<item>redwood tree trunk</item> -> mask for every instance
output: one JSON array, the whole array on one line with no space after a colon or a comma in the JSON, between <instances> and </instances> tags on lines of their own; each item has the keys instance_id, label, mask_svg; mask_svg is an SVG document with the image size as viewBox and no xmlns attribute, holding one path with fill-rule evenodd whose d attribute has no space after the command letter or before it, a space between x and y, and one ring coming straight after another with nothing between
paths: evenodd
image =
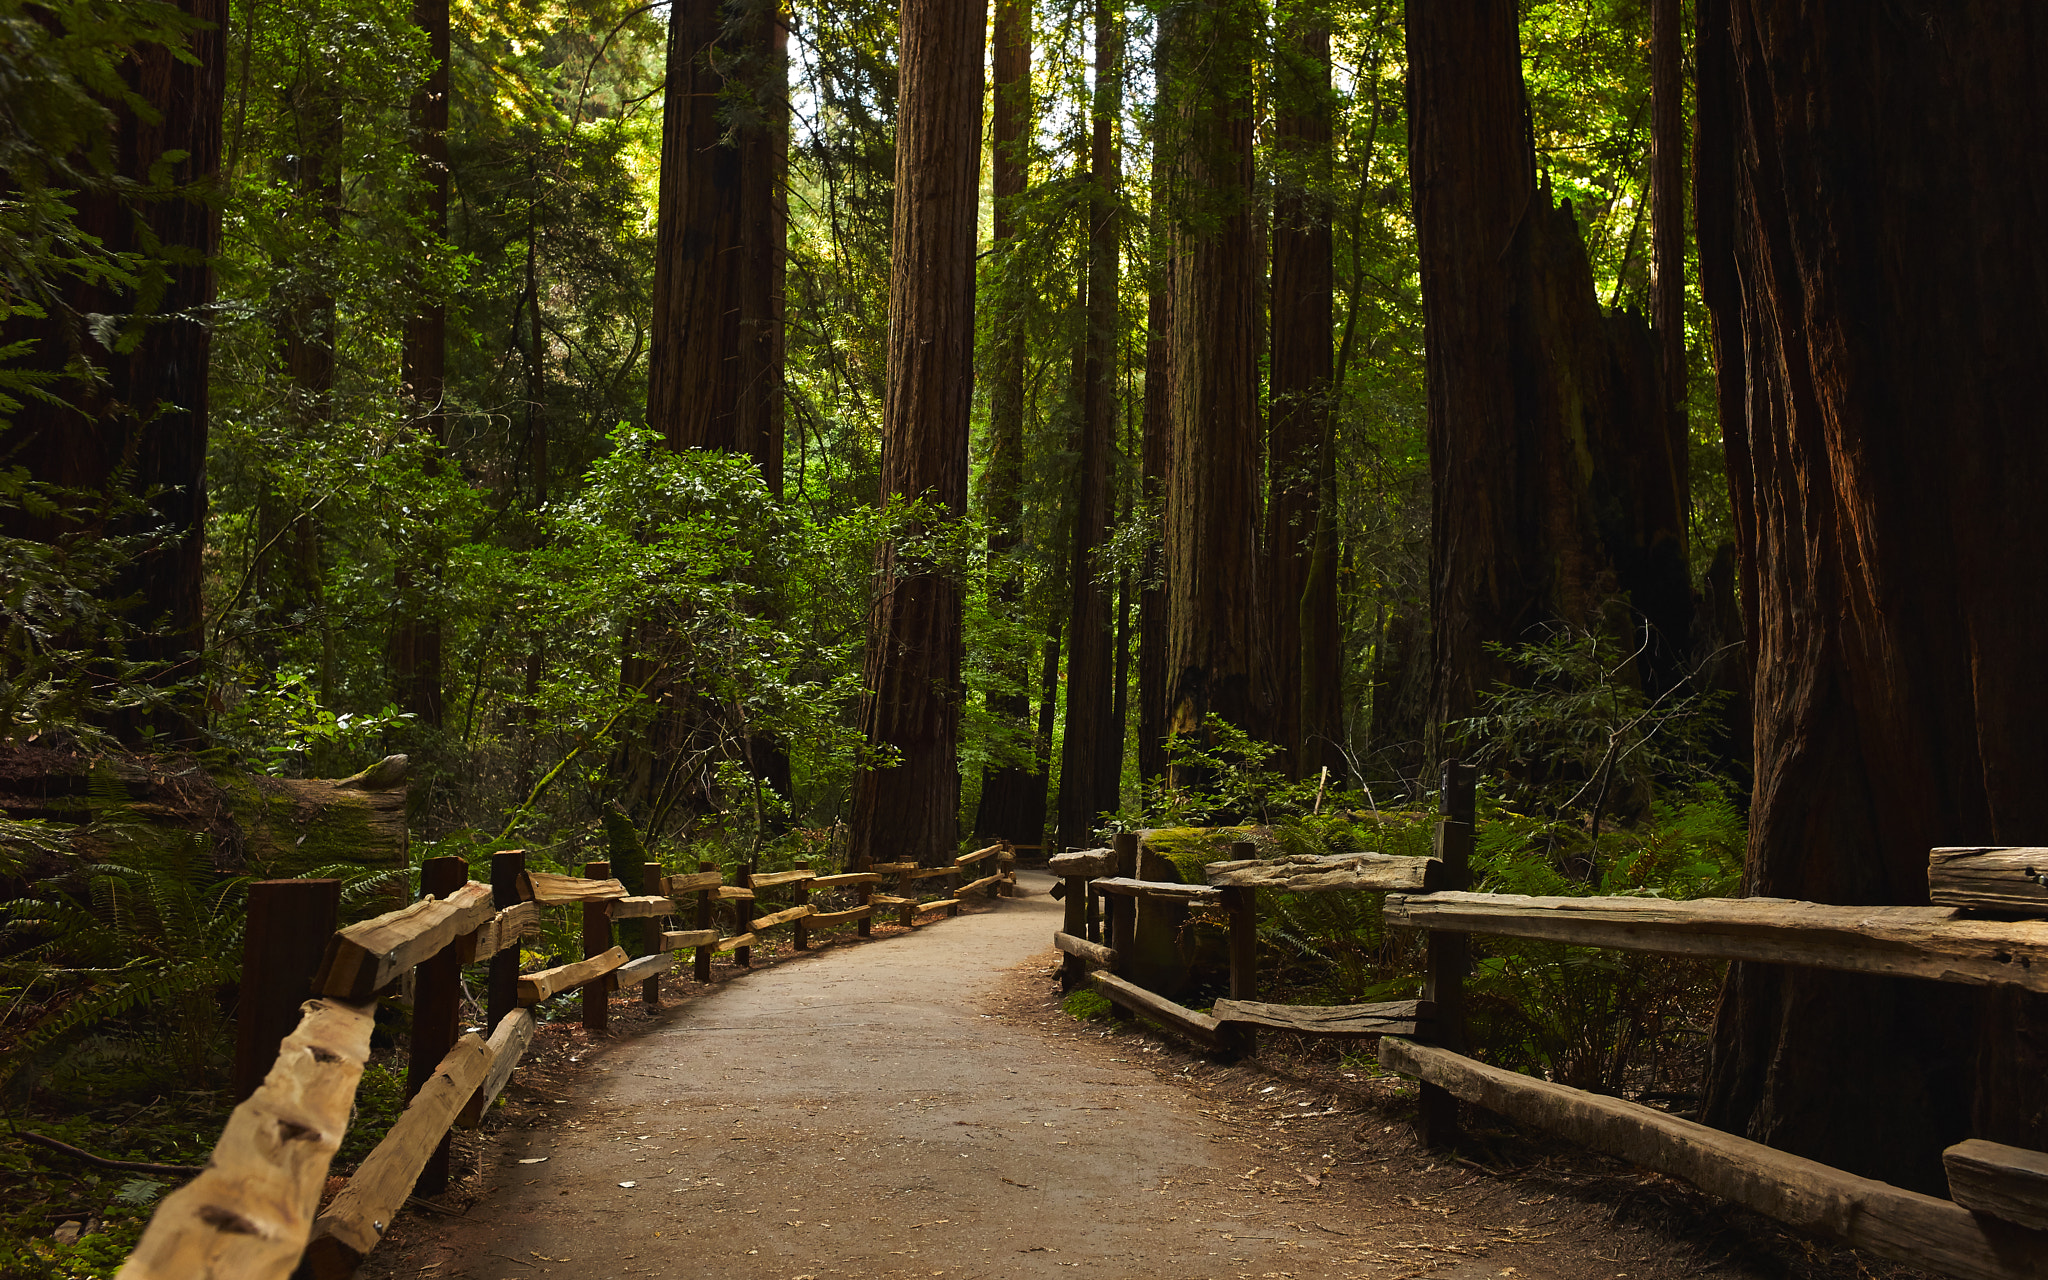
<instances>
[{"instance_id":1,"label":"redwood tree trunk","mask_svg":"<svg viewBox=\"0 0 2048 1280\"><path fill-rule=\"evenodd\" d=\"M47 320L13 320L0 335L0 342L34 341L33 353L20 362L61 377L48 388L62 404L24 396L0 448L35 481L87 494L107 492L123 471L134 495L157 491L146 513L111 522L105 535L137 538L153 532L146 549L109 584L109 598L134 600L125 616L140 632L122 648L125 658L145 665L144 678L168 685L191 681L193 692L171 706L111 712L107 726L131 743L150 731L158 742L198 746L203 718L198 661L203 646L202 553L207 507L209 308L214 299L220 218L207 196L220 164L226 0L178 0L177 8L206 25L188 36L189 63L162 45L137 45L119 70L128 90L156 116L147 119L126 102L108 102L114 173L131 191L87 190L70 197L77 227L115 253L143 251L153 241L180 259L152 252L162 270L162 292L146 309L134 291L69 282L56 296L26 299L45 305ZM5 512L5 533L51 543L82 534L78 522L14 509ZM155 315L131 350L111 353L88 329L95 316L127 317ZM132 191L152 186L163 156L186 153L160 171L177 192L166 199L136 199ZM74 357L90 362L103 375L86 386L65 376Z\"/></svg>"},{"instance_id":2,"label":"redwood tree trunk","mask_svg":"<svg viewBox=\"0 0 2048 1280\"><path fill-rule=\"evenodd\" d=\"M1071 610L1068 635L1067 700L1058 809L1058 840L1067 847L1093 847L1093 826L1099 813L1117 808L1123 726L1114 721L1112 614L1110 592L1098 579L1095 555L1109 535L1111 469L1117 426L1116 373L1120 220L1117 213L1122 161L1113 123L1121 109L1121 32L1118 19L1104 0L1098 0L1095 12L1096 77L1093 118L1081 426L1073 544L1070 564Z\"/></svg>"},{"instance_id":3,"label":"redwood tree trunk","mask_svg":"<svg viewBox=\"0 0 2048 1280\"><path fill-rule=\"evenodd\" d=\"M1174 24L1166 74L1176 82L1170 214L1175 229L1169 418L1173 459L1164 525L1168 623L1165 659L1169 734L1203 734L1205 717L1214 714L1256 737L1267 733L1267 709L1259 703L1259 418L1257 406L1257 350L1260 256L1253 232L1252 181L1251 48L1259 13L1241 0L1207 0Z\"/></svg>"},{"instance_id":4,"label":"redwood tree trunk","mask_svg":"<svg viewBox=\"0 0 2048 1280\"><path fill-rule=\"evenodd\" d=\"M891 259L889 366L884 408L881 495L930 499L943 519L964 516L973 382L974 278L986 18L982 0L903 0L899 12L901 52ZM863 730L870 745L900 753L895 767L863 769L856 777L851 837L853 862L911 860L934 866L955 851L959 790L957 751L962 633L962 585L940 567L907 560L892 543L879 558L864 670Z\"/></svg>"},{"instance_id":5,"label":"redwood tree trunk","mask_svg":"<svg viewBox=\"0 0 2048 1280\"><path fill-rule=\"evenodd\" d=\"M1304 621L1315 627L1316 660L1327 664L1335 625L1335 599L1307 601L1324 489L1324 460L1333 359L1333 299L1332 232L1321 190L1330 173L1329 32L1318 25L1287 32L1286 52L1278 67L1277 134L1288 165L1276 193L1272 241L1272 327L1265 588L1269 598L1264 612L1272 707L1271 740L1283 749L1276 761L1293 776L1309 775L1328 761L1328 716L1316 716L1315 744L1304 735Z\"/></svg>"},{"instance_id":6,"label":"redwood tree trunk","mask_svg":"<svg viewBox=\"0 0 2048 1280\"><path fill-rule=\"evenodd\" d=\"M2048 103L2037 82L2048 53L2048 13L2032 5L1971 0L1921 6L1916 19L1845 0L1711 0L1700 5L1699 228L1739 543L1741 593L1755 664L1755 786L1746 892L1851 904L1924 903L1930 846L2035 843L2047 829L2048 683L2039 677L2040 637L2048 626L2048 534L2035 514L2048 474L2040 427L2048 392L2047 331ZM1938 1190L1941 1147L1967 1135L2038 1149L2048 1145L2048 1024L2040 997L1738 964L1724 991L1705 1113L1713 1123L1872 1177Z\"/></svg>"},{"instance_id":7,"label":"redwood tree trunk","mask_svg":"<svg viewBox=\"0 0 2048 1280\"><path fill-rule=\"evenodd\" d=\"M1023 512L1025 329L1020 309L1004 306L991 317L994 370L990 381L990 444L984 470L984 509L990 522L989 558L996 609L1011 617L1023 608L1020 566L1017 562ZM1032 119L1030 7L1024 0L996 0L994 15L994 104L992 169L994 258L997 271L1008 270L1022 227L1021 201L1029 182L1029 133ZM1043 835L1046 783L1045 770L1008 765L985 770L975 821L976 834L1036 845ZM1032 733L1028 687L1034 677L1028 655L1018 655L1005 674L1018 692L990 695L991 716L1020 733Z\"/></svg>"},{"instance_id":8,"label":"redwood tree trunk","mask_svg":"<svg viewBox=\"0 0 2048 1280\"><path fill-rule=\"evenodd\" d=\"M1164 168L1155 164L1153 211L1154 274L1148 294L1145 358L1145 381L1140 428L1140 489L1149 516L1163 511L1170 479L1172 446L1169 415L1171 377L1172 281L1171 233L1166 229ZM1168 600L1164 580L1164 546L1156 540L1147 545L1138 593L1138 765L1141 778L1150 784L1166 773ZM1162 82L1160 90L1163 107L1169 86ZM1162 19L1163 29L1172 19Z\"/></svg>"},{"instance_id":9,"label":"redwood tree trunk","mask_svg":"<svg viewBox=\"0 0 2048 1280\"><path fill-rule=\"evenodd\" d=\"M396 569L394 585L399 615L390 643L388 662L397 703L425 727L439 727L444 719L443 628L435 606L423 598L420 575L440 572L431 550L422 562L409 547ZM426 38L431 65L428 77L412 97L411 113L424 196L418 215L432 247L446 239L450 188L448 154L450 26L448 0L414 0L413 19ZM438 470L445 429L446 305L438 293L423 291L417 311L405 323L401 355L402 381L416 436L425 446L429 469ZM431 531L424 540L430 545L436 540Z\"/></svg>"}]
</instances>

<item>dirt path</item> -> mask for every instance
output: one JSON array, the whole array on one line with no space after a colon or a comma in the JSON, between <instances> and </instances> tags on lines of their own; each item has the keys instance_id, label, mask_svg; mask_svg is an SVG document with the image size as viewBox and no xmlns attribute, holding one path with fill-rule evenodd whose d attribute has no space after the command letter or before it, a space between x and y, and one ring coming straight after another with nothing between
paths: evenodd
<instances>
[{"instance_id":1,"label":"dirt path","mask_svg":"<svg viewBox=\"0 0 2048 1280\"><path fill-rule=\"evenodd\" d=\"M732 982L593 1054L533 1124L486 1135L478 1200L463 1216L416 1221L371 1258L364 1275L510 1280L516 1277L718 1276L723 1280L835 1280L840 1277L1404 1277L1431 1272L1456 1280L1649 1280L1716 1269L1692 1242L1665 1232L1610 1226L1613 1216L1416 1151L1402 1126L1323 1092L1246 1068L1219 1070L1142 1035L1113 1035L1057 1014L1048 969L1059 908L1027 872L1024 897L902 937L782 963Z\"/></svg>"}]
</instances>

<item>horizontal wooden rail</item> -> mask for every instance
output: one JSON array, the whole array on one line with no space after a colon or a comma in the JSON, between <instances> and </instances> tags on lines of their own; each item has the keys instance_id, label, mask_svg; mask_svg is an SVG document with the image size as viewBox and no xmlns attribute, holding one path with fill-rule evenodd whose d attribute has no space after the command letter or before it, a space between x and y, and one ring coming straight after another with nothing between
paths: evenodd
<instances>
[{"instance_id":1,"label":"horizontal wooden rail","mask_svg":"<svg viewBox=\"0 0 2048 1280\"><path fill-rule=\"evenodd\" d=\"M1467 1101L1658 1172L1681 1178L1706 1191L1744 1205L1795 1228L1828 1237L1892 1260L1948 1273L1960 1280L2048 1280L2048 1238L1942 1200L1853 1175L1647 1107L1490 1067L1446 1050L1389 1037L1382 1040L1378 1057L1383 1067L1430 1082Z\"/></svg>"},{"instance_id":2,"label":"horizontal wooden rail","mask_svg":"<svg viewBox=\"0 0 2048 1280\"><path fill-rule=\"evenodd\" d=\"M1944 1159L1951 1196L1960 1206L2038 1231L2048 1232L2048 1153L2017 1148L1982 1140L1969 1140L1946 1149ZM2043 1247L2048 1249L2048 1236L2043 1236Z\"/></svg>"},{"instance_id":3,"label":"horizontal wooden rail","mask_svg":"<svg viewBox=\"0 0 2048 1280\"><path fill-rule=\"evenodd\" d=\"M479 1126L490 1106L509 1081L514 1070L530 1046L539 1024L529 1009L519 1008L506 1015L487 1041L492 1056L489 1068L481 1083L464 1106L456 1121L458 1127L473 1129Z\"/></svg>"},{"instance_id":4,"label":"horizontal wooden rail","mask_svg":"<svg viewBox=\"0 0 2048 1280\"><path fill-rule=\"evenodd\" d=\"M465 963L485 960L508 948L517 946L523 938L537 934L540 926L539 905L529 900L499 911L475 933L463 956Z\"/></svg>"},{"instance_id":5,"label":"horizontal wooden rail","mask_svg":"<svg viewBox=\"0 0 2048 1280\"><path fill-rule=\"evenodd\" d=\"M1937 905L1977 908L2035 916L2048 915L2048 847L1945 847L1931 850L1928 877L1931 902Z\"/></svg>"},{"instance_id":6,"label":"horizontal wooden rail","mask_svg":"<svg viewBox=\"0 0 2048 1280\"><path fill-rule=\"evenodd\" d=\"M1098 893L1135 897L1146 897L1164 900L1203 903L1221 901L1221 889L1204 886L1158 881L1148 881L1125 877L1105 877L1090 881L1091 890Z\"/></svg>"},{"instance_id":7,"label":"horizontal wooden rail","mask_svg":"<svg viewBox=\"0 0 2048 1280\"><path fill-rule=\"evenodd\" d=\"M750 930L757 932L805 918L816 914L815 909L806 903L754 919L750 923Z\"/></svg>"},{"instance_id":8,"label":"horizontal wooden rail","mask_svg":"<svg viewBox=\"0 0 2048 1280\"><path fill-rule=\"evenodd\" d=\"M911 872L905 873L905 878L912 880L920 880L956 874L959 870L957 866L948 865L933 867L923 867Z\"/></svg>"},{"instance_id":9,"label":"horizontal wooden rail","mask_svg":"<svg viewBox=\"0 0 2048 1280\"><path fill-rule=\"evenodd\" d=\"M613 971L607 978L612 990L619 990L634 986L648 979L665 975L672 970L677 958L673 949L660 951L635 959Z\"/></svg>"},{"instance_id":10,"label":"horizontal wooden rail","mask_svg":"<svg viewBox=\"0 0 2048 1280\"><path fill-rule=\"evenodd\" d=\"M165 1198L119 1274L127 1280L184 1280L212 1276L280 1280L291 1275L304 1251L332 1159L346 1132L358 1083L369 1054L375 1006L316 999L306 1004L298 1027L282 1042L276 1062L254 1094L235 1108L200 1175Z\"/></svg>"},{"instance_id":11,"label":"horizontal wooden rail","mask_svg":"<svg viewBox=\"0 0 2048 1280\"><path fill-rule=\"evenodd\" d=\"M717 870L664 877L663 893L672 899L686 893L691 893L703 890L717 888L723 885L723 874Z\"/></svg>"},{"instance_id":12,"label":"horizontal wooden rail","mask_svg":"<svg viewBox=\"0 0 2048 1280\"><path fill-rule=\"evenodd\" d=\"M957 908L960 904L956 898L946 897L916 902L915 912L922 913L942 909L950 909Z\"/></svg>"},{"instance_id":13,"label":"horizontal wooden rail","mask_svg":"<svg viewBox=\"0 0 2048 1280\"><path fill-rule=\"evenodd\" d=\"M1389 891L1426 892L1443 887L1442 863L1435 858L1401 857L1371 853L1350 853L1323 857L1303 856L1212 863L1205 868L1205 878L1213 886L1254 888L1296 893L1338 891Z\"/></svg>"},{"instance_id":14,"label":"horizontal wooden rail","mask_svg":"<svg viewBox=\"0 0 2048 1280\"><path fill-rule=\"evenodd\" d=\"M608 951L583 960L519 976L519 1003L523 1006L530 1006L559 993L577 988L626 964L628 957L623 948L615 946Z\"/></svg>"},{"instance_id":15,"label":"horizontal wooden rail","mask_svg":"<svg viewBox=\"0 0 2048 1280\"><path fill-rule=\"evenodd\" d=\"M867 868L868 872L887 874L899 874L920 869L920 864L915 862L895 862L893 863L876 863Z\"/></svg>"},{"instance_id":16,"label":"horizontal wooden rail","mask_svg":"<svg viewBox=\"0 0 2048 1280\"><path fill-rule=\"evenodd\" d=\"M672 951L714 945L720 936L717 929L697 929L664 932L661 936L659 946L661 951Z\"/></svg>"},{"instance_id":17,"label":"horizontal wooden rail","mask_svg":"<svg viewBox=\"0 0 2048 1280\"><path fill-rule=\"evenodd\" d=\"M870 917L873 909L871 904L835 912L814 914L808 921L814 928L856 921Z\"/></svg>"},{"instance_id":18,"label":"horizontal wooden rail","mask_svg":"<svg viewBox=\"0 0 2048 1280\"><path fill-rule=\"evenodd\" d=\"M756 901L756 895L751 889L734 886L723 886L717 889L715 896L718 901Z\"/></svg>"},{"instance_id":19,"label":"horizontal wooden rail","mask_svg":"<svg viewBox=\"0 0 2048 1280\"><path fill-rule=\"evenodd\" d=\"M489 886L471 882L444 899L428 898L336 932L313 986L322 994L351 1003L363 1003L406 972L496 916Z\"/></svg>"},{"instance_id":20,"label":"horizontal wooden rail","mask_svg":"<svg viewBox=\"0 0 2048 1280\"><path fill-rule=\"evenodd\" d=\"M1055 931L1054 944L1057 950L1076 957L1087 963L1106 969L1114 969L1116 962L1116 952L1108 947L1062 931Z\"/></svg>"},{"instance_id":21,"label":"horizontal wooden rail","mask_svg":"<svg viewBox=\"0 0 2048 1280\"><path fill-rule=\"evenodd\" d=\"M462 1038L408 1103L406 1109L316 1221L305 1255L305 1267L316 1280L345 1280L375 1246L415 1186L421 1172L467 1101L487 1076L493 1055L485 1040L472 1034Z\"/></svg>"},{"instance_id":22,"label":"horizontal wooden rail","mask_svg":"<svg viewBox=\"0 0 2048 1280\"><path fill-rule=\"evenodd\" d=\"M1098 849L1069 851L1054 855L1049 861L1048 868L1054 876L1064 877L1092 878L1111 874L1115 869L1115 859L1113 849Z\"/></svg>"},{"instance_id":23,"label":"horizontal wooden rail","mask_svg":"<svg viewBox=\"0 0 2048 1280\"><path fill-rule=\"evenodd\" d=\"M954 891L956 897L976 892L1001 884L1005 878L999 872L960 886Z\"/></svg>"},{"instance_id":24,"label":"horizontal wooden rail","mask_svg":"<svg viewBox=\"0 0 2048 1280\"><path fill-rule=\"evenodd\" d=\"M744 947L749 947L756 941L754 933L749 932L738 936L720 938L714 945L714 951L721 952L731 951Z\"/></svg>"},{"instance_id":25,"label":"horizontal wooden rail","mask_svg":"<svg viewBox=\"0 0 2048 1280\"><path fill-rule=\"evenodd\" d=\"M554 873L528 872L523 875L523 896L544 905L561 905L574 903L622 899L630 896L618 878L591 879Z\"/></svg>"},{"instance_id":26,"label":"horizontal wooden rail","mask_svg":"<svg viewBox=\"0 0 2048 1280\"><path fill-rule=\"evenodd\" d=\"M906 897L878 893L871 895L869 900L872 905L896 906L911 905L915 903L917 899Z\"/></svg>"},{"instance_id":27,"label":"horizontal wooden rail","mask_svg":"<svg viewBox=\"0 0 2048 1280\"><path fill-rule=\"evenodd\" d=\"M758 890L764 888L774 887L808 881L816 879L815 873L809 870L794 870L793 871L753 874L747 877L748 887Z\"/></svg>"},{"instance_id":28,"label":"horizontal wooden rail","mask_svg":"<svg viewBox=\"0 0 2048 1280\"><path fill-rule=\"evenodd\" d=\"M822 888L878 883L885 881L885 876L871 872L855 872L816 877L812 882L812 888Z\"/></svg>"},{"instance_id":29,"label":"horizontal wooden rail","mask_svg":"<svg viewBox=\"0 0 2048 1280\"><path fill-rule=\"evenodd\" d=\"M984 859L996 856L1003 851L1004 845L992 845L954 858L955 867L965 867Z\"/></svg>"},{"instance_id":30,"label":"horizontal wooden rail","mask_svg":"<svg viewBox=\"0 0 2048 1280\"><path fill-rule=\"evenodd\" d=\"M1211 1013L1218 1023L1259 1026L1316 1036L1357 1036L1388 1035L1415 1036L1419 1023L1427 1023L1434 1015L1434 1005L1428 1001L1414 1000L1343 1006L1297 1006L1224 999L1216 1001Z\"/></svg>"},{"instance_id":31,"label":"horizontal wooden rail","mask_svg":"<svg viewBox=\"0 0 2048 1280\"><path fill-rule=\"evenodd\" d=\"M1097 971L1090 975L1095 991L1114 1002L1154 1019L1212 1049L1220 1047L1217 1021L1112 974Z\"/></svg>"},{"instance_id":32,"label":"horizontal wooden rail","mask_svg":"<svg viewBox=\"0 0 2048 1280\"><path fill-rule=\"evenodd\" d=\"M1648 898L1568 898L1476 893L1441 893L1425 896L1389 895L1383 911L1388 924L1493 934L1620 949L1796 965L1982 985L2009 985L2048 992L2048 921L2007 922L1963 919L1951 907L1839 906L1770 898L1667 900Z\"/></svg>"},{"instance_id":33,"label":"horizontal wooden rail","mask_svg":"<svg viewBox=\"0 0 2048 1280\"><path fill-rule=\"evenodd\" d=\"M665 896L635 896L611 901L608 910L611 919L615 921L629 919L658 918L675 914L677 909L673 900Z\"/></svg>"}]
</instances>

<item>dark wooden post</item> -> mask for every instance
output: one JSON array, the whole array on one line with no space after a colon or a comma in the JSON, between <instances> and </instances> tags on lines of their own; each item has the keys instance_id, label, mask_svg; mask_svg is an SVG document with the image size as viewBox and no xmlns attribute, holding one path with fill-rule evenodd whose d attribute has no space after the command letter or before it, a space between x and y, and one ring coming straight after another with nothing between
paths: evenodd
<instances>
[{"instance_id":1,"label":"dark wooden post","mask_svg":"<svg viewBox=\"0 0 2048 1280\"><path fill-rule=\"evenodd\" d=\"M898 926L905 928L911 928L916 914L915 900L917 896L917 883L912 877L912 872L901 872L898 877L895 889L895 896L908 900L898 908Z\"/></svg>"},{"instance_id":2,"label":"dark wooden post","mask_svg":"<svg viewBox=\"0 0 2048 1280\"><path fill-rule=\"evenodd\" d=\"M613 946L613 933L608 901L582 903L582 929L584 957L588 958L604 954ZM580 987L582 1025L590 1032L603 1032L608 1026L610 975L602 975ZM585 865L586 878L602 880L612 877L609 861L595 861Z\"/></svg>"},{"instance_id":3,"label":"dark wooden post","mask_svg":"<svg viewBox=\"0 0 2048 1280\"><path fill-rule=\"evenodd\" d=\"M461 962L458 944L452 944L417 966L412 1030L405 1095L409 1101L421 1089L456 1042L461 994ZM453 856L428 859L421 867L421 889L424 896L445 897L461 889L469 881L466 861ZM415 1195L432 1196L447 1190L450 1143L444 1135L415 1183Z\"/></svg>"},{"instance_id":4,"label":"dark wooden post","mask_svg":"<svg viewBox=\"0 0 2048 1280\"><path fill-rule=\"evenodd\" d=\"M1423 998L1434 1003L1435 1013L1429 1037L1434 1044L1460 1054L1468 1051L1465 1023L1464 979L1469 969L1470 935L1431 929L1427 935L1426 977ZM1443 883L1445 890L1464 890L1470 886L1469 858L1473 845L1476 816L1476 768L1453 760L1443 765L1439 823L1436 832L1436 856L1443 864ZM1456 1097L1439 1087L1424 1082L1420 1091L1417 1125L1419 1138L1427 1145L1440 1146L1453 1142L1458 1134Z\"/></svg>"},{"instance_id":5,"label":"dark wooden post","mask_svg":"<svg viewBox=\"0 0 2048 1280\"><path fill-rule=\"evenodd\" d=\"M859 918L856 925L858 937L867 938L872 936L872 915L874 887L873 882L865 882L856 886L857 905L869 908L869 913ZM871 862L864 858L856 862L854 869L860 872L867 872Z\"/></svg>"},{"instance_id":6,"label":"dark wooden post","mask_svg":"<svg viewBox=\"0 0 2048 1280\"><path fill-rule=\"evenodd\" d=\"M1228 921L1229 977L1230 998L1237 1000L1254 1000L1258 999L1256 889L1246 886L1231 886L1222 888L1222 899ZM1247 1025L1234 1025L1226 1049L1232 1055L1249 1057L1256 1052L1256 1029ZM1256 846L1249 842L1236 842L1231 845L1231 860L1249 860L1257 857Z\"/></svg>"},{"instance_id":7,"label":"dark wooden post","mask_svg":"<svg viewBox=\"0 0 2048 1280\"><path fill-rule=\"evenodd\" d=\"M492 956L488 962L487 1031L494 1033L499 1023L518 1007L518 978L520 970L520 945L515 941ZM501 912L518 905L521 900L521 880L525 870L524 850L494 852L491 861L491 881L494 907Z\"/></svg>"},{"instance_id":8,"label":"dark wooden post","mask_svg":"<svg viewBox=\"0 0 2048 1280\"><path fill-rule=\"evenodd\" d=\"M698 891L694 927L699 930L711 929L714 925L717 889L711 888ZM696 947L693 964L693 977L700 983L711 982L711 966L715 943ZM719 865L714 862L700 860L697 864L699 872L719 871Z\"/></svg>"},{"instance_id":9,"label":"dark wooden post","mask_svg":"<svg viewBox=\"0 0 2048 1280\"><path fill-rule=\"evenodd\" d=\"M1106 945L1103 916L1104 906L1101 896L1086 887L1087 882L1084 880L1085 920L1085 936L1091 941Z\"/></svg>"},{"instance_id":10,"label":"dark wooden post","mask_svg":"<svg viewBox=\"0 0 2048 1280\"><path fill-rule=\"evenodd\" d=\"M1120 977L1129 978L1136 947L1136 922L1135 899L1119 894L1106 896L1103 907L1109 918L1109 944L1117 954L1113 972ZM1113 839L1113 876L1133 878L1137 870L1139 838L1135 833L1117 833ZM1134 1013L1121 1004L1112 1004L1112 1014L1118 1021L1134 1020Z\"/></svg>"},{"instance_id":11,"label":"dark wooden post","mask_svg":"<svg viewBox=\"0 0 2048 1280\"><path fill-rule=\"evenodd\" d=\"M805 919L799 918L793 924L792 940L794 949L799 951L808 950L810 945L808 924ZM809 883L800 881L791 885L795 905L800 906L808 904L810 897ZM796 870L809 871L812 865L807 859L794 863Z\"/></svg>"},{"instance_id":12,"label":"dark wooden post","mask_svg":"<svg viewBox=\"0 0 2048 1280\"><path fill-rule=\"evenodd\" d=\"M1088 879L1081 876L1068 876L1063 878L1063 918L1062 931L1076 938L1088 938L1087 927ZM1061 984L1063 995L1086 985L1087 966L1081 958L1068 954L1062 957Z\"/></svg>"},{"instance_id":13,"label":"dark wooden post","mask_svg":"<svg viewBox=\"0 0 2048 1280\"><path fill-rule=\"evenodd\" d=\"M311 984L337 923L341 882L336 879L263 880L250 885L247 897L243 968L239 988L236 1048L232 1084L236 1104L252 1096L274 1064L281 1041L299 1025L301 1004L312 996Z\"/></svg>"},{"instance_id":14,"label":"dark wooden post","mask_svg":"<svg viewBox=\"0 0 2048 1280\"><path fill-rule=\"evenodd\" d=\"M660 952L664 922L662 918L650 917L642 920L640 930L644 955L654 955ZM643 866L642 894L654 896L663 896L663 868L659 862L645 862ZM650 1009L660 1008L660 974L645 979L641 986L643 1004Z\"/></svg>"},{"instance_id":15,"label":"dark wooden post","mask_svg":"<svg viewBox=\"0 0 2048 1280\"><path fill-rule=\"evenodd\" d=\"M958 888L962 880L963 872L957 868L950 875L940 878L947 881L947 892L953 903L945 909L946 918L956 918L960 910L958 895Z\"/></svg>"},{"instance_id":16,"label":"dark wooden post","mask_svg":"<svg viewBox=\"0 0 2048 1280\"><path fill-rule=\"evenodd\" d=\"M750 922L759 903L736 899L735 904L735 936L751 933ZM755 870L754 863L737 863L736 883L741 887L751 889L751 878ZM743 967L751 967L751 946L741 946L734 950L735 963Z\"/></svg>"}]
</instances>

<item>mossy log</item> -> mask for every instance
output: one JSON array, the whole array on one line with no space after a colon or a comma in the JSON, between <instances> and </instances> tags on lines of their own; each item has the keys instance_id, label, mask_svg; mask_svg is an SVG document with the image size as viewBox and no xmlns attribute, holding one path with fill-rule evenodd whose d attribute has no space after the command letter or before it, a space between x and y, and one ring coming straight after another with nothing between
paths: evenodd
<instances>
[{"instance_id":1,"label":"mossy log","mask_svg":"<svg viewBox=\"0 0 2048 1280\"><path fill-rule=\"evenodd\" d=\"M138 856L136 849L203 839L217 871L267 878L296 878L327 866L398 867L407 863L405 756L390 756L347 779L313 780L275 778L222 767L194 753L144 754L87 750L69 742L0 743L0 817L73 825L65 834L74 852L115 862ZM31 879L45 871L31 858L24 871Z\"/></svg>"}]
</instances>

